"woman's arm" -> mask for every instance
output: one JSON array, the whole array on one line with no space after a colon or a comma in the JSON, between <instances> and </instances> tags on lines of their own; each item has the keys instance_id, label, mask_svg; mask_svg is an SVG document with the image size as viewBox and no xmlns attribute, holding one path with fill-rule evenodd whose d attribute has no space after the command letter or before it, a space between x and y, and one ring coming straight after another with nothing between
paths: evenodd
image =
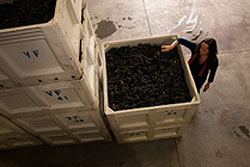
<instances>
[{"instance_id":1,"label":"woman's arm","mask_svg":"<svg viewBox=\"0 0 250 167\"><path fill-rule=\"evenodd\" d=\"M208 80L208 82L212 83L214 79L215 75L216 72L219 64L217 60L216 62L211 68Z\"/></svg>"},{"instance_id":2,"label":"woman's arm","mask_svg":"<svg viewBox=\"0 0 250 167\"><path fill-rule=\"evenodd\" d=\"M163 52L167 52L171 50L179 44L178 40L176 40L170 45L162 45L161 48L162 48L161 51Z\"/></svg>"},{"instance_id":3,"label":"woman's arm","mask_svg":"<svg viewBox=\"0 0 250 167\"><path fill-rule=\"evenodd\" d=\"M183 38L178 38L170 45L162 45L162 52L167 52L171 50L179 44L181 44L185 46L191 50L192 54L195 52L197 45L197 44L191 41L187 40Z\"/></svg>"},{"instance_id":4,"label":"woman's arm","mask_svg":"<svg viewBox=\"0 0 250 167\"><path fill-rule=\"evenodd\" d=\"M219 64L217 60L216 63L212 66L209 76L208 80L204 87L203 92L205 92L208 88L209 90L210 84L211 83L212 83L214 79L215 75L216 72Z\"/></svg>"},{"instance_id":5,"label":"woman's arm","mask_svg":"<svg viewBox=\"0 0 250 167\"><path fill-rule=\"evenodd\" d=\"M177 41L180 42L178 43L183 45L188 48L189 48L193 55L195 53L197 45L196 43L186 39L182 38L177 38Z\"/></svg>"}]
</instances>

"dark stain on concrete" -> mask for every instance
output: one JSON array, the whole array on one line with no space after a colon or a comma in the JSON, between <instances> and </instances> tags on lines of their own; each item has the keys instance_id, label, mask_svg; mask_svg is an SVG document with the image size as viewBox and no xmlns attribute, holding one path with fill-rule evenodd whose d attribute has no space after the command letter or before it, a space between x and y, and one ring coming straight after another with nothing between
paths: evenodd
<instances>
[{"instance_id":1,"label":"dark stain on concrete","mask_svg":"<svg viewBox=\"0 0 250 167\"><path fill-rule=\"evenodd\" d=\"M216 154L216 158L217 157L221 159L224 158L224 154L219 150L217 150Z\"/></svg>"},{"instance_id":2,"label":"dark stain on concrete","mask_svg":"<svg viewBox=\"0 0 250 167\"><path fill-rule=\"evenodd\" d=\"M195 36L191 39L194 41L196 40L202 35L203 31L201 29L198 34L192 36Z\"/></svg>"},{"instance_id":3,"label":"dark stain on concrete","mask_svg":"<svg viewBox=\"0 0 250 167\"><path fill-rule=\"evenodd\" d=\"M118 25L118 28L121 28L122 26L123 25Z\"/></svg>"},{"instance_id":4,"label":"dark stain on concrete","mask_svg":"<svg viewBox=\"0 0 250 167\"><path fill-rule=\"evenodd\" d=\"M130 17L128 17L128 20L132 20L132 18Z\"/></svg>"},{"instance_id":5,"label":"dark stain on concrete","mask_svg":"<svg viewBox=\"0 0 250 167\"><path fill-rule=\"evenodd\" d=\"M126 20L125 16L122 20Z\"/></svg>"},{"instance_id":6,"label":"dark stain on concrete","mask_svg":"<svg viewBox=\"0 0 250 167\"><path fill-rule=\"evenodd\" d=\"M127 27L128 29L132 29L136 27L134 26L130 26L132 27Z\"/></svg>"},{"instance_id":7,"label":"dark stain on concrete","mask_svg":"<svg viewBox=\"0 0 250 167\"><path fill-rule=\"evenodd\" d=\"M115 8L117 8L115 9L119 8L120 4L121 3L117 3Z\"/></svg>"},{"instance_id":8,"label":"dark stain on concrete","mask_svg":"<svg viewBox=\"0 0 250 167\"><path fill-rule=\"evenodd\" d=\"M248 129L244 126L240 126L238 127L243 134L245 134L250 140L250 136L249 129Z\"/></svg>"},{"instance_id":9,"label":"dark stain on concrete","mask_svg":"<svg viewBox=\"0 0 250 167\"><path fill-rule=\"evenodd\" d=\"M208 31L205 35L205 37L207 37L209 33Z\"/></svg>"},{"instance_id":10,"label":"dark stain on concrete","mask_svg":"<svg viewBox=\"0 0 250 167\"><path fill-rule=\"evenodd\" d=\"M98 27L95 32L98 38L102 39L106 38L111 35L118 30L116 28L113 21L107 20L102 20L98 23L97 24Z\"/></svg>"},{"instance_id":11,"label":"dark stain on concrete","mask_svg":"<svg viewBox=\"0 0 250 167\"><path fill-rule=\"evenodd\" d=\"M213 110L212 110L209 112L213 115L215 115L217 113Z\"/></svg>"},{"instance_id":12,"label":"dark stain on concrete","mask_svg":"<svg viewBox=\"0 0 250 167\"><path fill-rule=\"evenodd\" d=\"M235 131L234 130L235 135L239 138L242 137Z\"/></svg>"}]
</instances>

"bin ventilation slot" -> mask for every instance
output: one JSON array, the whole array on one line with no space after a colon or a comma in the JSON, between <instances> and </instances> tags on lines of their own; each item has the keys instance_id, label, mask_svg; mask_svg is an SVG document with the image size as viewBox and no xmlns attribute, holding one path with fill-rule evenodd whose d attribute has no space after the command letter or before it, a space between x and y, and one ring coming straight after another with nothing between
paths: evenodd
<instances>
[{"instance_id":1,"label":"bin ventilation slot","mask_svg":"<svg viewBox=\"0 0 250 167\"><path fill-rule=\"evenodd\" d=\"M85 22L84 14L84 10L86 9L82 9L81 14L81 22L82 24L84 20Z\"/></svg>"},{"instance_id":2,"label":"bin ventilation slot","mask_svg":"<svg viewBox=\"0 0 250 167\"><path fill-rule=\"evenodd\" d=\"M79 61L81 64L82 58L82 38L80 41L79 55Z\"/></svg>"}]
</instances>

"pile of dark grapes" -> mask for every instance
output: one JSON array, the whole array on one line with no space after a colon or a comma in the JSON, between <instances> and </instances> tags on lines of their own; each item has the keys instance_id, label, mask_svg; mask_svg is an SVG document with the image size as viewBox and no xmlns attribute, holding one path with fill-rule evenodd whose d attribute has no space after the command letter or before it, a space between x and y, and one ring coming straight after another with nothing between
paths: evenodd
<instances>
[{"instance_id":1,"label":"pile of dark grapes","mask_svg":"<svg viewBox=\"0 0 250 167\"><path fill-rule=\"evenodd\" d=\"M5 3L0 5L0 29L17 27L36 24L45 23L51 20L54 16L55 8L56 4L56 0L13 0L13 3Z\"/></svg>"},{"instance_id":2,"label":"pile of dark grapes","mask_svg":"<svg viewBox=\"0 0 250 167\"><path fill-rule=\"evenodd\" d=\"M180 57L176 48L169 52L165 53L161 52L160 46L148 44L140 44L136 46L125 46L118 48L112 48L106 52L107 83L108 85L108 97L109 105L114 111L146 107L179 103L192 101L191 99L185 79L183 67L182 68Z\"/></svg>"}]
</instances>

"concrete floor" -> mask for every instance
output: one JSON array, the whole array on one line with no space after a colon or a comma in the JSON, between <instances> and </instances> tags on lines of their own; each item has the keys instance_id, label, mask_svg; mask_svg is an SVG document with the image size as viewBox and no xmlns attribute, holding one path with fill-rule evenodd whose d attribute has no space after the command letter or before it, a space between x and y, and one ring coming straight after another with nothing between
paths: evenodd
<instances>
[{"instance_id":1,"label":"concrete floor","mask_svg":"<svg viewBox=\"0 0 250 167\"><path fill-rule=\"evenodd\" d=\"M119 167L198 167L250 167L250 106L249 102L250 92L250 72L250 42L248 42L250 34L250 0L219 0L215 1L203 0L139 0L135 1L115 0L110 0L106 1L100 0L86 0L99 44L105 41L165 35L177 33L182 37L199 42L205 37L213 37L217 39L219 50L219 55L220 64L215 81L207 92L201 94L201 98L202 102L198 112L186 132L180 140L174 140L174 139L132 144L119 145L115 143L96 143L52 148L45 146L5 151L0 152L0 167L39 166L82 167L80 166L93 167Z\"/></svg>"}]
</instances>

